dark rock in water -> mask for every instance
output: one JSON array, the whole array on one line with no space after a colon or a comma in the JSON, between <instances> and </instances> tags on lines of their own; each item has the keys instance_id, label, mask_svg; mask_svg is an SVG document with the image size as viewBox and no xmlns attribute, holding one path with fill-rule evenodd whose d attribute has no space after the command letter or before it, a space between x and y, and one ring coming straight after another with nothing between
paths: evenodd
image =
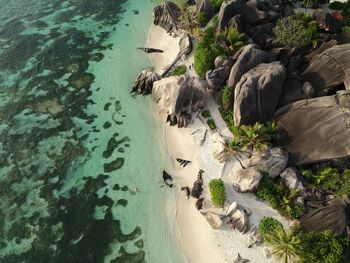
<instances>
[{"instance_id":1,"label":"dark rock in water","mask_svg":"<svg viewBox=\"0 0 350 263\"><path fill-rule=\"evenodd\" d=\"M164 51L159 49L151 48L143 47L145 48L139 47L141 48L136 48L142 50L146 53L163 53Z\"/></svg>"},{"instance_id":2,"label":"dark rock in water","mask_svg":"<svg viewBox=\"0 0 350 263\"><path fill-rule=\"evenodd\" d=\"M124 162L124 158L118 158L120 157L116 158L117 159L109 163L106 163L102 166L104 167L104 172L108 173L116 170L121 168L123 166Z\"/></svg>"},{"instance_id":3,"label":"dark rock in water","mask_svg":"<svg viewBox=\"0 0 350 263\"><path fill-rule=\"evenodd\" d=\"M267 64L261 64L244 74L236 86L234 102L234 121L235 125L250 125L259 122L265 122L270 120L273 116L275 112L286 75L286 69L279 61Z\"/></svg>"},{"instance_id":4,"label":"dark rock in water","mask_svg":"<svg viewBox=\"0 0 350 263\"><path fill-rule=\"evenodd\" d=\"M344 85L346 89L350 89L350 44L345 44L343 45L336 45L326 50L319 55L314 56L306 70L303 72L302 76L304 80L310 82L313 87L314 87L316 96L322 96L330 93L331 91L339 86Z\"/></svg>"},{"instance_id":5,"label":"dark rock in water","mask_svg":"<svg viewBox=\"0 0 350 263\"><path fill-rule=\"evenodd\" d=\"M313 12L312 16L314 20L316 20L319 26L320 27L331 33L337 33L341 32L341 25L339 21L329 13L327 12L323 9L317 9Z\"/></svg>"},{"instance_id":6,"label":"dark rock in water","mask_svg":"<svg viewBox=\"0 0 350 263\"><path fill-rule=\"evenodd\" d=\"M240 14L241 9L244 4L245 4L244 0L231 0L229 1L224 1L221 6L218 17L218 31L223 30L227 27L228 27L230 20L236 15Z\"/></svg>"},{"instance_id":7,"label":"dark rock in water","mask_svg":"<svg viewBox=\"0 0 350 263\"><path fill-rule=\"evenodd\" d=\"M182 34L180 39L179 42L179 51L180 49L178 56L180 56L180 57L189 55L192 51L193 47L191 37L187 34Z\"/></svg>"},{"instance_id":8,"label":"dark rock in water","mask_svg":"<svg viewBox=\"0 0 350 263\"><path fill-rule=\"evenodd\" d=\"M174 186L173 185L172 182L173 180L171 176L165 171L163 171L163 180L166 185L170 187Z\"/></svg>"},{"instance_id":9,"label":"dark rock in water","mask_svg":"<svg viewBox=\"0 0 350 263\"><path fill-rule=\"evenodd\" d=\"M158 105L161 110L167 112L167 122L169 121L171 126L176 125L180 128L185 127L191 120L191 114L199 110L204 106L206 93L205 82L196 77L184 76L174 76L162 79L153 83L152 98Z\"/></svg>"},{"instance_id":10,"label":"dark rock in water","mask_svg":"<svg viewBox=\"0 0 350 263\"><path fill-rule=\"evenodd\" d=\"M276 55L267 53L267 52L261 50L257 45L253 44L249 44L238 51L235 55L234 59L236 59L235 63L231 69L229 79L227 84L234 89L240 80L243 75L251 69L262 63L269 63L275 60Z\"/></svg>"},{"instance_id":11,"label":"dark rock in water","mask_svg":"<svg viewBox=\"0 0 350 263\"><path fill-rule=\"evenodd\" d=\"M350 117L348 113L350 106L350 91L338 91L336 95L297 101L286 105L282 107L276 112L275 117L282 132L279 140L279 144L287 149L290 154L289 163L292 165L299 165L318 162L347 156L349 155L350 143L350 124Z\"/></svg>"},{"instance_id":12,"label":"dark rock in water","mask_svg":"<svg viewBox=\"0 0 350 263\"><path fill-rule=\"evenodd\" d=\"M200 170L198 174L197 179L194 183L193 186L191 193L191 196L197 199L199 199L202 194L203 190L203 181L202 176L203 170Z\"/></svg>"},{"instance_id":13,"label":"dark rock in water","mask_svg":"<svg viewBox=\"0 0 350 263\"><path fill-rule=\"evenodd\" d=\"M215 69L207 72L205 76L209 87L211 90L216 91L221 90L221 89L225 84L229 76L231 68L233 64L232 60L221 57L217 57L215 60L214 65L215 63Z\"/></svg>"},{"instance_id":14,"label":"dark rock in water","mask_svg":"<svg viewBox=\"0 0 350 263\"><path fill-rule=\"evenodd\" d=\"M336 234L350 236L350 200L347 198L337 198L332 200L331 200L327 206L322 207L312 210L303 216L300 220L300 224L302 228L309 232L311 231L320 232L326 230L330 230Z\"/></svg>"},{"instance_id":15,"label":"dark rock in water","mask_svg":"<svg viewBox=\"0 0 350 263\"><path fill-rule=\"evenodd\" d=\"M139 14L139 10L133 10L133 12L135 15Z\"/></svg>"},{"instance_id":16,"label":"dark rock in water","mask_svg":"<svg viewBox=\"0 0 350 263\"><path fill-rule=\"evenodd\" d=\"M178 37L181 26L182 12L180 8L174 3L170 2L163 2L155 7L153 10L154 24L159 26L166 30L169 33L173 33L176 37L177 35Z\"/></svg>"},{"instance_id":17,"label":"dark rock in water","mask_svg":"<svg viewBox=\"0 0 350 263\"><path fill-rule=\"evenodd\" d=\"M185 193L188 199L189 199L190 195L190 191L189 187L181 187L181 191L185 191Z\"/></svg>"},{"instance_id":18,"label":"dark rock in water","mask_svg":"<svg viewBox=\"0 0 350 263\"><path fill-rule=\"evenodd\" d=\"M111 123L107 121L107 123L106 121L103 125L103 128L106 129L110 128L112 125Z\"/></svg>"},{"instance_id":19,"label":"dark rock in water","mask_svg":"<svg viewBox=\"0 0 350 263\"><path fill-rule=\"evenodd\" d=\"M139 75L135 81L134 83L134 87L132 88L132 92L136 92L138 94L146 95L151 93L152 92L153 84L156 81L160 80L161 78L159 75L159 74L145 70L143 70Z\"/></svg>"},{"instance_id":20,"label":"dark rock in water","mask_svg":"<svg viewBox=\"0 0 350 263\"><path fill-rule=\"evenodd\" d=\"M196 14L204 14L208 20L209 21L213 16L215 14L213 6L211 2L211 0L197 0L196 7Z\"/></svg>"},{"instance_id":21,"label":"dark rock in water","mask_svg":"<svg viewBox=\"0 0 350 263\"><path fill-rule=\"evenodd\" d=\"M197 210L201 210L203 208L204 198L201 198L197 200L195 205Z\"/></svg>"}]
</instances>

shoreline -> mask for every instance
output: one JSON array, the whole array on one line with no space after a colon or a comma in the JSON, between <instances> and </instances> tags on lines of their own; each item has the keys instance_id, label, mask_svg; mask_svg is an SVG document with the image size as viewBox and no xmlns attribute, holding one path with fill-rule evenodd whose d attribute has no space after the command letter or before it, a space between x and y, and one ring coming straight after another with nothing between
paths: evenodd
<instances>
[{"instance_id":1,"label":"shoreline","mask_svg":"<svg viewBox=\"0 0 350 263\"><path fill-rule=\"evenodd\" d=\"M205 172L203 177L204 183L203 197L205 198L205 203L210 203L210 194L206 187L211 179L222 178L226 189L231 188L227 197L227 205L234 201L242 205L249 210L254 212L249 218L251 229L255 228L263 216L271 216L277 218L285 225L291 224L268 205L260 201L252 194L242 194L232 190L232 185L228 171L239 167L238 162L230 161L219 163L212 155L211 130L207 130L206 142L201 146L201 141L208 127L197 117L185 128L172 127L165 123L165 118L162 113L156 110L157 115L161 120L164 129L163 138L166 152L174 164L173 169L169 173L174 177L178 192L176 203L176 212L178 232L176 237L188 262L198 263L207 262L223 263L230 262L236 258L238 254L254 263L270 262L271 260L265 257L263 246L248 247L251 242L249 234L242 234L236 230L232 230L225 222L220 230L213 230L195 207L196 200L192 198L188 199L180 188L186 186L191 187L196 179L199 169L203 169ZM149 54L155 72L161 73L162 68L167 66L178 54L178 38L171 37L161 28L152 24L149 30L148 47L163 49L164 53ZM212 99L207 98L206 104L216 123L224 122L218 112L218 107ZM228 139L232 136L225 125L219 125L218 129L220 134ZM190 164L184 168L177 164L176 158L191 160ZM193 53L179 64L189 65L193 62Z\"/></svg>"}]
</instances>

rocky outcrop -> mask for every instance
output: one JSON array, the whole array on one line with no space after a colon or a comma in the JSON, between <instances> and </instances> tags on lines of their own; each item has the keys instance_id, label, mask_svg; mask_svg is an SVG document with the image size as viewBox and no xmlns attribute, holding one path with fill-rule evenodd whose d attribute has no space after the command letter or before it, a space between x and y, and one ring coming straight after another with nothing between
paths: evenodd
<instances>
[{"instance_id":1,"label":"rocky outcrop","mask_svg":"<svg viewBox=\"0 0 350 263\"><path fill-rule=\"evenodd\" d=\"M273 9L272 5L270 1L262 0L250 0L246 2L246 3L242 8L241 13L244 18L245 22L249 24L254 24L268 21L269 19L277 16L277 12L276 14L272 9Z\"/></svg>"},{"instance_id":2,"label":"rocky outcrop","mask_svg":"<svg viewBox=\"0 0 350 263\"><path fill-rule=\"evenodd\" d=\"M249 220L247 215L243 209L244 208L238 207L230 216L230 221L232 225L235 229L244 234L245 233L249 230L250 225L249 224Z\"/></svg>"},{"instance_id":3,"label":"rocky outcrop","mask_svg":"<svg viewBox=\"0 0 350 263\"><path fill-rule=\"evenodd\" d=\"M261 50L257 45L253 44L249 44L242 48L236 53L234 58L236 61L231 69L229 77L227 84L231 87L235 88L237 84L240 80L243 75L251 69L262 63L269 63L275 60L275 55L266 52Z\"/></svg>"},{"instance_id":4,"label":"rocky outcrop","mask_svg":"<svg viewBox=\"0 0 350 263\"><path fill-rule=\"evenodd\" d=\"M155 7L153 10L154 24L159 26L166 30L168 33L172 33L176 36L180 35L181 22L182 16L182 12L180 8L174 3L170 2L163 2Z\"/></svg>"},{"instance_id":5,"label":"rocky outcrop","mask_svg":"<svg viewBox=\"0 0 350 263\"><path fill-rule=\"evenodd\" d=\"M297 172L298 171L294 168L290 167L288 168L286 168L280 175L281 180L290 190L294 190L297 189L302 193L304 192L304 188L301 182L298 177Z\"/></svg>"},{"instance_id":6,"label":"rocky outcrop","mask_svg":"<svg viewBox=\"0 0 350 263\"><path fill-rule=\"evenodd\" d=\"M187 34L183 34L180 39L179 42L179 52L178 56L182 56L181 57L189 55L192 51L193 46L192 45L191 37Z\"/></svg>"},{"instance_id":7,"label":"rocky outcrop","mask_svg":"<svg viewBox=\"0 0 350 263\"><path fill-rule=\"evenodd\" d=\"M240 11L242 7L245 3L244 4L244 0L232 0L228 1L224 1L221 6L218 17L218 31L223 30L227 27L228 27L230 20L236 15L240 14Z\"/></svg>"},{"instance_id":8,"label":"rocky outcrop","mask_svg":"<svg viewBox=\"0 0 350 263\"><path fill-rule=\"evenodd\" d=\"M203 170L200 170L198 174L197 179L194 183L193 186L191 193L191 196L197 199L199 199L202 194L203 190L203 181L202 176Z\"/></svg>"},{"instance_id":9,"label":"rocky outcrop","mask_svg":"<svg viewBox=\"0 0 350 263\"><path fill-rule=\"evenodd\" d=\"M135 81L134 83L134 87L132 88L132 92L133 92L144 95L150 94L152 92L153 84L156 80L157 81L161 79L160 75L154 72L143 70L139 75Z\"/></svg>"},{"instance_id":10,"label":"rocky outcrop","mask_svg":"<svg viewBox=\"0 0 350 263\"><path fill-rule=\"evenodd\" d=\"M214 14L214 10L213 6L211 2L211 0L197 0L196 7L196 14L205 14L205 15L208 20L208 21L212 18Z\"/></svg>"},{"instance_id":11,"label":"rocky outcrop","mask_svg":"<svg viewBox=\"0 0 350 263\"><path fill-rule=\"evenodd\" d=\"M319 27L332 33L332 34L341 32L341 25L339 21L329 13L323 9L315 9L313 13L313 19L317 21Z\"/></svg>"},{"instance_id":12,"label":"rocky outcrop","mask_svg":"<svg viewBox=\"0 0 350 263\"><path fill-rule=\"evenodd\" d=\"M221 89L225 84L229 76L231 68L233 64L233 61L229 59L221 57L217 57L215 60L214 65L215 65L215 69L207 72L206 75L206 80L210 89L214 91L216 91L221 90Z\"/></svg>"},{"instance_id":13,"label":"rocky outcrop","mask_svg":"<svg viewBox=\"0 0 350 263\"><path fill-rule=\"evenodd\" d=\"M207 211L205 211L201 210L200 212L204 218L205 218L208 223L213 229L217 229L221 227L222 223L222 221L220 217L214 213Z\"/></svg>"},{"instance_id":14,"label":"rocky outcrop","mask_svg":"<svg viewBox=\"0 0 350 263\"><path fill-rule=\"evenodd\" d=\"M286 76L286 71L284 66L279 61L267 64L263 63L245 73L237 84L235 89L234 102L234 123L237 125L249 125L258 122L265 122L270 120L273 116L277 107L285 78Z\"/></svg>"},{"instance_id":15,"label":"rocky outcrop","mask_svg":"<svg viewBox=\"0 0 350 263\"><path fill-rule=\"evenodd\" d=\"M171 76L173 77L164 78L158 81L154 82L153 86L152 95L153 100L157 103L160 109L168 113L167 119L170 123L170 125L176 125L179 127L185 127L191 120L191 114L197 111L203 107L205 103L205 93L206 95L205 83L196 77L184 76Z\"/></svg>"},{"instance_id":16,"label":"rocky outcrop","mask_svg":"<svg viewBox=\"0 0 350 263\"><path fill-rule=\"evenodd\" d=\"M328 206L321 207L313 210L304 215L300 220L301 227L307 231L313 231L317 232L326 230L330 230L337 234L349 236L350 234L350 200L345 197L343 198L337 198L329 202Z\"/></svg>"},{"instance_id":17,"label":"rocky outcrop","mask_svg":"<svg viewBox=\"0 0 350 263\"><path fill-rule=\"evenodd\" d=\"M274 178L281 174L284 169L286 168L288 161L288 153L282 149L278 147L274 147L260 153L253 153L253 155L250 160L250 166L253 166L260 170L267 172L269 176Z\"/></svg>"},{"instance_id":18,"label":"rocky outcrop","mask_svg":"<svg viewBox=\"0 0 350 263\"><path fill-rule=\"evenodd\" d=\"M350 44L345 44L343 45L336 45L326 50L319 55L314 56L306 70L303 72L302 76L304 80L310 82L313 87L314 87L316 96L323 96L329 94L333 89L338 87L344 83L345 89L350 89Z\"/></svg>"},{"instance_id":19,"label":"rocky outcrop","mask_svg":"<svg viewBox=\"0 0 350 263\"><path fill-rule=\"evenodd\" d=\"M223 162L227 160L228 156L226 149L226 142L220 134L216 132L216 133L213 134L211 138L212 138L213 148L213 157L220 162Z\"/></svg>"},{"instance_id":20,"label":"rocky outcrop","mask_svg":"<svg viewBox=\"0 0 350 263\"><path fill-rule=\"evenodd\" d=\"M260 171L253 167L248 168L240 170L236 172L232 173L233 185L234 188L239 192L252 192L256 190L262 177L262 175Z\"/></svg>"},{"instance_id":21,"label":"rocky outcrop","mask_svg":"<svg viewBox=\"0 0 350 263\"><path fill-rule=\"evenodd\" d=\"M281 135L278 143L288 150L289 154L289 163L291 166L317 162L344 157L350 154L350 117L349 113L350 105L350 91L339 91L336 95L297 101L286 105L282 107L276 112L275 117L281 130Z\"/></svg>"}]
</instances>

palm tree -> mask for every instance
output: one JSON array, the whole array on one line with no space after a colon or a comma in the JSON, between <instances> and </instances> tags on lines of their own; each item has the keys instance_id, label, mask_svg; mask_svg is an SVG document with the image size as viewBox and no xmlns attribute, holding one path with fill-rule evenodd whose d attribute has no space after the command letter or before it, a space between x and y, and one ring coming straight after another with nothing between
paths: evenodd
<instances>
[{"instance_id":1,"label":"palm tree","mask_svg":"<svg viewBox=\"0 0 350 263\"><path fill-rule=\"evenodd\" d=\"M221 31L217 36L217 40L224 48L227 54L232 55L241 47L245 44L243 42L242 40L244 36L244 34L240 34L236 28L234 27L228 27Z\"/></svg>"},{"instance_id":2,"label":"palm tree","mask_svg":"<svg viewBox=\"0 0 350 263\"><path fill-rule=\"evenodd\" d=\"M196 28L197 28L200 26L196 19L196 15L195 12L191 11L189 11L186 9L184 9L183 12L181 24L181 27L191 35L194 35L195 33Z\"/></svg>"},{"instance_id":3,"label":"palm tree","mask_svg":"<svg viewBox=\"0 0 350 263\"><path fill-rule=\"evenodd\" d=\"M242 149L241 145L240 144L237 140L232 140L231 142L226 145L226 150L229 155L233 155L235 158L239 163L242 168L242 169L246 169L246 167L244 167L239 157L242 157L242 154L245 153Z\"/></svg>"},{"instance_id":4,"label":"palm tree","mask_svg":"<svg viewBox=\"0 0 350 263\"><path fill-rule=\"evenodd\" d=\"M304 253L302 249L301 239L300 238L293 229L285 231L282 227L278 227L272 232L266 235L264 239L267 245L269 245L272 249L272 253L280 262L287 263L293 263L300 262L303 257Z\"/></svg>"},{"instance_id":5,"label":"palm tree","mask_svg":"<svg viewBox=\"0 0 350 263\"><path fill-rule=\"evenodd\" d=\"M233 129L233 134L236 140L240 142L241 147L245 150L253 151L254 150L260 151L265 150L268 146L270 142L277 132L277 123L268 123L264 124L258 123L253 124L255 125L247 125L235 126Z\"/></svg>"}]
</instances>

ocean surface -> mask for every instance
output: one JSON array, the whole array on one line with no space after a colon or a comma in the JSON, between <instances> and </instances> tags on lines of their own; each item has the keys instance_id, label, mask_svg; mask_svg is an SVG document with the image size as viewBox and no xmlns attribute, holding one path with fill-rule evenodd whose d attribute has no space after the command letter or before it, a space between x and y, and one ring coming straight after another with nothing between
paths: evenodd
<instances>
[{"instance_id":1,"label":"ocean surface","mask_svg":"<svg viewBox=\"0 0 350 263\"><path fill-rule=\"evenodd\" d=\"M151 10L160 0L0 0L0 263L7 263L52 263L97 263L101 262L126 263L143 262L158 263L187 262L177 240L178 230L175 217L177 190L164 187L162 180L162 170L173 166L164 149L162 124L155 114L154 105L149 97L135 97L130 94L133 82L140 71L152 65L146 54L135 48L145 46L149 26L152 22Z\"/></svg>"}]
</instances>

